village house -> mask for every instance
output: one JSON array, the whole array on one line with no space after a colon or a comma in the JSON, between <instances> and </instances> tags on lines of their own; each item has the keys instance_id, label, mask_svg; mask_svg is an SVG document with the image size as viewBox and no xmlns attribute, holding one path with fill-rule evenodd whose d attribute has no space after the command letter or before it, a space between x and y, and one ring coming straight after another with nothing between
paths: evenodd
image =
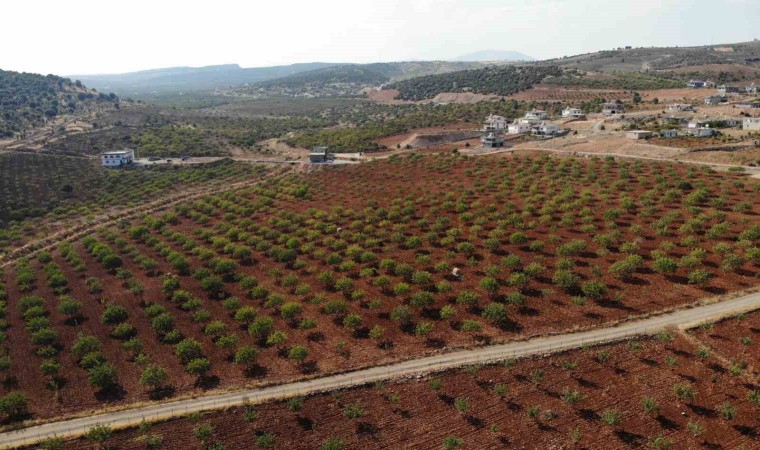
<instances>
[{"instance_id":1,"label":"village house","mask_svg":"<svg viewBox=\"0 0 760 450\"><path fill-rule=\"evenodd\" d=\"M135 159L134 150L121 150L119 151L113 151L101 153L101 162L102 166L111 168L116 167L120 167L134 163Z\"/></svg>"},{"instance_id":2,"label":"village house","mask_svg":"<svg viewBox=\"0 0 760 450\"><path fill-rule=\"evenodd\" d=\"M694 88L701 88L705 86L705 82L701 80L689 80L687 83L687 87Z\"/></svg>"},{"instance_id":3,"label":"village house","mask_svg":"<svg viewBox=\"0 0 760 450\"><path fill-rule=\"evenodd\" d=\"M743 130L756 131L760 131L760 117L755 117L757 118L744 118L743 123Z\"/></svg>"},{"instance_id":4,"label":"village house","mask_svg":"<svg viewBox=\"0 0 760 450\"><path fill-rule=\"evenodd\" d=\"M526 121L517 121L513 123L508 125L508 131L507 129L508 134L515 134L526 133L531 131L531 124Z\"/></svg>"},{"instance_id":5,"label":"village house","mask_svg":"<svg viewBox=\"0 0 760 450\"><path fill-rule=\"evenodd\" d=\"M524 119L533 122L538 122L547 119L548 116L546 112L541 110L535 110L535 109L530 111L525 114Z\"/></svg>"},{"instance_id":6,"label":"village house","mask_svg":"<svg viewBox=\"0 0 760 450\"><path fill-rule=\"evenodd\" d=\"M562 117L565 118L583 118L586 116L585 115L581 109L577 108L572 108L568 107L562 111Z\"/></svg>"},{"instance_id":7,"label":"village house","mask_svg":"<svg viewBox=\"0 0 760 450\"><path fill-rule=\"evenodd\" d=\"M688 128L692 129L695 128L708 128L710 124L710 120L694 120L688 123Z\"/></svg>"},{"instance_id":8,"label":"village house","mask_svg":"<svg viewBox=\"0 0 760 450\"><path fill-rule=\"evenodd\" d=\"M547 122L543 122L537 127L532 131L536 134L548 136L559 134L561 132L561 128L557 125L553 123Z\"/></svg>"},{"instance_id":9,"label":"village house","mask_svg":"<svg viewBox=\"0 0 760 450\"><path fill-rule=\"evenodd\" d=\"M487 117L484 123L483 131L495 131L502 130L506 129L508 124L508 120L504 117L492 114Z\"/></svg>"},{"instance_id":10,"label":"village house","mask_svg":"<svg viewBox=\"0 0 760 450\"><path fill-rule=\"evenodd\" d=\"M753 82L749 85L745 87L745 92L749 94L757 94L760 90L760 85L758 85Z\"/></svg>"},{"instance_id":11,"label":"village house","mask_svg":"<svg viewBox=\"0 0 760 450\"><path fill-rule=\"evenodd\" d=\"M718 95L724 97L729 93L737 93L739 92L739 88L735 86L732 86L722 85L718 87Z\"/></svg>"},{"instance_id":12,"label":"village house","mask_svg":"<svg viewBox=\"0 0 760 450\"><path fill-rule=\"evenodd\" d=\"M330 162L334 160L334 155L330 153L328 147L314 147L312 151L309 155L309 159L311 163L325 163Z\"/></svg>"},{"instance_id":13,"label":"village house","mask_svg":"<svg viewBox=\"0 0 760 450\"><path fill-rule=\"evenodd\" d=\"M689 135L696 137L710 137L716 135L716 130L712 128L701 127L699 128L687 128L686 131Z\"/></svg>"},{"instance_id":14,"label":"village house","mask_svg":"<svg viewBox=\"0 0 760 450\"><path fill-rule=\"evenodd\" d=\"M704 100L704 104L707 105L718 105L727 101L726 97L722 96L706 96Z\"/></svg>"},{"instance_id":15,"label":"village house","mask_svg":"<svg viewBox=\"0 0 760 450\"><path fill-rule=\"evenodd\" d=\"M480 139L484 148L491 148L504 147L505 143L505 139L497 133L489 132L484 136Z\"/></svg>"},{"instance_id":16,"label":"village house","mask_svg":"<svg viewBox=\"0 0 760 450\"><path fill-rule=\"evenodd\" d=\"M602 111L603 115L615 115L624 113L624 107L622 103L612 102L603 103L603 107Z\"/></svg>"},{"instance_id":17,"label":"village house","mask_svg":"<svg viewBox=\"0 0 760 450\"><path fill-rule=\"evenodd\" d=\"M678 131L675 129L668 129L670 130L665 130L661 131L660 136L660 137L665 138L674 138L678 136Z\"/></svg>"},{"instance_id":18,"label":"village house","mask_svg":"<svg viewBox=\"0 0 760 450\"><path fill-rule=\"evenodd\" d=\"M666 106L666 111L671 112L673 112L694 111L694 107L690 104L686 104L677 103L673 104L670 104Z\"/></svg>"},{"instance_id":19,"label":"village house","mask_svg":"<svg viewBox=\"0 0 760 450\"><path fill-rule=\"evenodd\" d=\"M641 130L632 130L626 132L626 138L636 140L648 139L654 136L653 132L649 131Z\"/></svg>"}]
</instances>

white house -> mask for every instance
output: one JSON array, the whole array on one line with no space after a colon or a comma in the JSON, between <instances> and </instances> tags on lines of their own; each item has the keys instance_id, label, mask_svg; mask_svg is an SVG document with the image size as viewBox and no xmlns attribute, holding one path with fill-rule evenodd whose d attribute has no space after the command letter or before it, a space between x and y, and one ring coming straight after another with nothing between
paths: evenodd
<instances>
[{"instance_id":1,"label":"white house","mask_svg":"<svg viewBox=\"0 0 760 450\"><path fill-rule=\"evenodd\" d=\"M705 128L709 127L710 121L706 120L695 120L688 123L688 128L691 129L701 128Z\"/></svg>"},{"instance_id":2,"label":"white house","mask_svg":"<svg viewBox=\"0 0 760 450\"><path fill-rule=\"evenodd\" d=\"M626 134L626 138L636 140L647 139L653 137L653 132L644 130L631 130L633 131L628 131Z\"/></svg>"},{"instance_id":3,"label":"white house","mask_svg":"<svg viewBox=\"0 0 760 450\"><path fill-rule=\"evenodd\" d=\"M602 111L603 115L613 115L620 114L624 113L624 107L622 103L613 102L603 103L603 107Z\"/></svg>"},{"instance_id":4,"label":"white house","mask_svg":"<svg viewBox=\"0 0 760 450\"><path fill-rule=\"evenodd\" d=\"M562 117L565 118L581 118L585 117L585 115L581 109L577 108L572 108L568 107L562 111Z\"/></svg>"},{"instance_id":5,"label":"white house","mask_svg":"<svg viewBox=\"0 0 760 450\"><path fill-rule=\"evenodd\" d=\"M555 135L561 132L561 128L557 125L550 122L543 122L534 130L536 134L547 135Z\"/></svg>"},{"instance_id":6,"label":"white house","mask_svg":"<svg viewBox=\"0 0 760 450\"><path fill-rule=\"evenodd\" d=\"M494 131L503 130L507 128L508 123L507 119L501 116L491 114L487 117L484 123L484 131Z\"/></svg>"},{"instance_id":7,"label":"white house","mask_svg":"<svg viewBox=\"0 0 760 450\"><path fill-rule=\"evenodd\" d=\"M705 86L705 82L701 80L690 80L687 82L687 86L693 88L701 88Z\"/></svg>"},{"instance_id":8,"label":"white house","mask_svg":"<svg viewBox=\"0 0 760 450\"><path fill-rule=\"evenodd\" d=\"M517 121L508 125L508 131L507 129L508 134L517 134L530 132L532 127L530 123L522 121Z\"/></svg>"},{"instance_id":9,"label":"white house","mask_svg":"<svg viewBox=\"0 0 760 450\"><path fill-rule=\"evenodd\" d=\"M756 131L760 131L760 117L756 117L758 118L744 118L743 123L743 130Z\"/></svg>"},{"instance_id":10,"label":"white house","mask_svg":"<svg viewBox=\"0 0 760 450\"><path fill-rule=\"evenodd\" d=\"M107 167L119 167L131 164L134 162L135 158L134 154L134 150L122 150L118 151L113 151L101 153L101 160L102 166Z\"/></svg>"},{"instance_id":11,"label":"white house","mask_svg":"<svg viewBox=\"0 0 760 450\"><path fill-rule=\"evenodd\" d=\"M712 128L701 127L699 128L688 128L687 131L688 134L695 137L710 137L716 135L716 130Z\"/></svg>"},{"instance_id":12,"label":"white house","mask_svg":"<svg viewBox=\"0 0 760 450\"><path fill-rule=\"evenodd\" d=\"M480 139L484 148L491 148L504 147L505 143L505 139L497 133L489 132L484 136Z\"/></svg>"},{"instance_id":13,"label":"white house","mask_svg":"<svg viewBox=\"0 0 760 450\"><path fill-rule=\"evenodd\" d=\"M678 131L675 129L671 129L669 130L665 130L661 131L660 136L664 138L674 138L678 136Z\"/></svg>"},{"instance_id":14,"label":"white house","mask_svg":"<svg viewBox=\"0 0 760 450\"><path fill-rule=\"evenodd\" d=\"M670 104L666 106L666 111L671 112L693 111L693 106L689 104L686 104L676 103L674 104Z\"/></svg>"},{"instance_id":15,"label":"white house","mask_svg":"<svg viewBox=\"0 0 760 450\"><path fill-rule=\"evenodd\" d=\"M527 120L535 122L539 121L544 120L548 117L546 112L541 110L535 110L534 108L534 110L527 112L524 117Z\"/></svg>"}]
</instances>

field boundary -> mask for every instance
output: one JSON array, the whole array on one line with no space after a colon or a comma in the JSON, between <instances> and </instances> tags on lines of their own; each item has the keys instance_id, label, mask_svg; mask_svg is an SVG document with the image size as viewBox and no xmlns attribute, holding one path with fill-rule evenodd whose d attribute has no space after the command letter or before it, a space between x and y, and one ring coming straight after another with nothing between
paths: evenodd
<instances>
[{"instance_id":1,"label":"field boundary","mask_svg":"<svg viewBox=\"0 0 760 450\"><path fill-rule=\"evenodd\" d=\"M380 381L399 379L433 373L467 365L495 363L506 359L557 353L581 347L604 344L654 334L670 327L688 329L708 321L714 321L760 308L760 291L720 302L714 302L626 323L580 332L573 332L478 348L463 350L399 362L381 366L290 383L169 402L108 413L46 423L0 434L0 445L5 448L32 444L49 437L74 437L85 433L92 427L102 425L117 429L134 426L144 421L160 421L182 416L195 412L214 410L245 404L253 404L359 386Z\"/></svg>"}]
</instances>

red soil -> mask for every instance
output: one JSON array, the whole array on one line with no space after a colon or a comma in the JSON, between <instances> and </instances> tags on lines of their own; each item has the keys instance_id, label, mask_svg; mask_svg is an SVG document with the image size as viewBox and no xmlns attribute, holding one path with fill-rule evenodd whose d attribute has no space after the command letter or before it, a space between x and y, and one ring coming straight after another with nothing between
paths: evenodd
<instances>
[{"instance_id":1,"label":"red soil","mask_svg":"<svg viewBox=\"0 0 760 450\"><path fill-rule=\"evenodd\" d=\"M742 366L747 365L746 370L750 373L760 374L760 312L755 312L719 322L709 327L703 327L694 331L693 335L707 346L733 363Z\"/></svg>"},{"instance_id":2,"label":"red soil","mask_svg":"<svg viewBox=\"0 0 760 450\"><path fill-rule=\"evenodd\" d=\"M446 437L455 436L462 440L463 448L598 448L613 449L650 447L657 437L670 442L675 448L755 448L759 445L760 417L758 408L746 400L751 388L740 379L727 374L717 359L700 360L694 356L695 346L677 335L673 342L642 340L518 361L513 367L493 366L448 372L435 377L442 387L435 391L426 379L366 387L307 397L298 412L289 410L287 402L256 405L246 421L246 407L211 413L192 419L178 419L154 425L147 431L131 430L117 432L109 442L109 448L124 449L142 446L146 435L161 436L169 448L192 448L200 444L193 431L200 425L211 425L214 433L207 443L220 442L230 449L253 448L257 437L267 433L273 434L276 448L315 449L331 438L339 438L348 449L403 448L440 448ZM691 387L695 394L694 400L683 400L676 395L674 386L680 382ZM617 410L620 415L619 425L607 425L600 420L604 410ZM352 420L345 415L347 405L359 405L364 415ZM651 397L659 407L659 412L648 414L643 405L644 397ZM727 402L735 408L735 417L724 418L718 406ZM81 440L67 443L66 449L84 449L91 445ZM460 414L455 406L456 399L466 399L468 409ZM686 426L690 423L700 425L704 432L697 436ZM578 392L578 403L569 402L565 393ZM507 389L502 398L494 391L499 383ZM539 412L534 419L528 412L534 406Z\"/></svg>"},{"instance_id":3,"label":"red soil","mask_svg":"<svg viewBox=\"0 0 760 450\"><path fill-rule=\"evenodd\" d=\"M199 298L214 320L222 321L239 337L239 345L255 345L259 351L259 369L247 375L203 332L203 324L192 322L193 312L180 309L161 294L161 279L147 276L124 251L124 265L146 289L142 299L166 306L182 336L197 338L214 367L202 386L184 371L174 353L174 346L159 342L143 313L140 300L122 286L122 281L106 271L79 244L75 246L87 265L86 274L104 280L103 298L126 307L151 360L167 368L174 393L185 394L199 388L240 386L293 379L307 373L325 374L482 342L501 341L609 322L688 303L706 296L756 285L759 269L748 263L734 273L719 270L720 257L710 250L716 241L699 236L708 251L702 266L715 274L706 290L686 283L684 268L669 278L652 272L649 253L667 239L677 245L669 253L676 260L687 252L678 235L659 237L649 225L668 213L682 209L678 202L656 203L650 217L639 217L640 205L632 212L623 212L615 222L624 242L637 240L646 265L626 282L609 275L607 267L625 257L614 248L601 258L589 235L580 231L577 217L572 226L559 225L559 210L549 222L524 229L529 241L539 238L546 243L542 251L530 251L526 245L509 244L508 236L516 230L511 225L494 253L484 243L500 219L488 217L511 200L519 212L529 203L522 194L545 195L544 201L535 200L540 207L567 186L577 191L590 188L592 217L598 233L610 231L603 211L618 204L624 195L638 200L653 186L654 168L665 167L664 178L683 177L693 183L701 182L726 198L728 206L746 202L752 206L746 213L719 208L732 226L720 240L731 243L742 229L757 221L759 199L748 178L734 174L697 174L695 179L686 178L686 167L645 163L623 184L631 189L625 192L610 188L623 170L616 162L604 170L597 161L598 186L572 177L558 177L556 163L569 162L583 173L589 160L562 158L526 160L513 157L455 158L440 155L379 162L325 170L228 195L219 195L191 204L211 217L205 226L185 217L167 229L195 239L198 245L212 248L193 233L202 227L221 237L225 233L213 225L249 219L260 228L250 227L249 235L267 236L267 230L276 229L274 217L294 219L291 233L316 230L312 224L317 220L345 229L341 234L322 232L312 243L326 254L333 252L322 237L353 240L353 233L364 228L366 236L379 239L371 248L379 261L388 257L432 273L434 281L449 280L454 290L435 295L432 307L421 310L413 307L412 325L401 327L389 317L395 306L409 303L409 296L396 296L371 285L372 278L359 277L359 269L372 267L392 280L391 287L405 279L371 263L360 263L343 274L310 251L298 255L306 267L297 270L275 260L264 251L254 251L255 264L238 266L237 275L253 275L270 291L302 305L302 317L317 320L317 328L302 330L280 317L279 309L264 306L264 300L250 300L237 283L227 283L224 290L275 319L275 328L289 335L285 349L300 343L311 351L306 365L292 363L279 348L259 345L217 300L210 299L193 276L180 276L181 287ZM137 381L142 370L100 322L103 306L85 290L81 276L71 271L67 263L55 257L68 278L73 297L84 301L86 321L79 325L65 325L55 309L57 301L40 272L36 293L45 298L63 348L60 358L66 383L57 404L43 377L15 303L19 296L11 271L6 275L9 294L9 345L17 384L1 388L26 391L31 398L30 410L39 418L100 406L104 401L131 402L150 398ZM100 337L108 361L117 366L122 389L105 397L85 384L86 372L78 367L68 351L79 331ZM556 248L572 239L585 239L590 249L575 258L574 272L584 280L599 279L610 290L602 300L573 304L578 292L566 293L550 281L559 259ZM505 285L511 270L500 265L505 254L519 255L523 267L539 260L548 270L530 281L525 290L526 306L507 305L508 320L498 327L481 318L482 307L490 301L502 302L513 289ZM336 270L336 279L348 275L365 299L348 301L348 313L358 314L364 322L356 334L342 326L342 318L328 315L310 298L322 293L327 301L344 298L342 293L323 288L316 275L327 269ZM473 259L438 244L425 243L416 251L391 242L395 226L404 238L427 235L438 217L449 217L449 226L462 230L457 242L467 239L474 245ZM438 308L453 303L463 289L479 293L480 305L471 309L459 304L452 319L440 320ZM387 224L367 218L378 208L403 211L403 198L414 204L414 219L405 221L402 215ZM488 266L501 266L498 291L491 295L478 285ZM288 274L311 286L311 294L297 295L277 282ZM146 244L132 240L139 252L158 261L161 273L173 271L164 258ZM256 205L263 195L275 199L271 210L242 214L235 204ZM432 268L440 260L462 269L463 276L457 280ZM187 254L194 271L203 263L159 232L152 233L176 251ZM386 350L366 335L375 324L384 327ZM458 329L464 319L480 321L483 330L473 334ZM414 324L421 320L434 324L433 332L424 337L415 335ZM310 185L309 199L299 199L288 193L301 182ZM498 186L507 177L515 183L535 164L521 187ZM298 218L312 208L327 212L320 219ZM452 211L459 201L468 206L472 218ZM420 250L429 255L431 262L418 262L414 255ZM555 165L551 175L542 166L551 160ZM450 207L440 201L448 192L452 195ZM478 217L486 218L481 229L473 228ZM708 217L715 209L703 204L702 210ZM264 240L277 245L278 239L275 233ZM677 219L670 229L677 230L684 218ZM631 223L643 225L642 230L630 230ZM719 220L711 219L703 228L707 229ZM304 234L300 234L301 245L307 242ZM370 309L372 299L380 302ZM529 219L538 220L538 211Z\"/></svg>"}]
</instances>

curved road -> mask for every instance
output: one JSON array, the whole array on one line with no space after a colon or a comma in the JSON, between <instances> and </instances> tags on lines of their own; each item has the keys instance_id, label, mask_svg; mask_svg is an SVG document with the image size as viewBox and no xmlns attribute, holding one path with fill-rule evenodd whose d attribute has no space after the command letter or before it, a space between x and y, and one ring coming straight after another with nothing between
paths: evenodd
<instances>
[{"instance_id":1,"label":"curved road","mask_svg":"<svg viewBox=\"0 0 760 450\"><path fill-rule=\"evenodd\" d=\"M276 386L252 389L158 404L91 416L53 422L0 434L0 445L4 448L33 444L43 439L56 436L66 437L84 434L93 426L102 425L119 428L137 425L144 420L151 421L169 418L195 412L222 408L249 403L256 403L348 387L385 380L416 375L468 365L495 362L508 358L551 353L580 347L584 345L605 343L641 335L651 335L667 327L690 328L701 323L760 308L760 291L736 298L676 311L618 325L581 332L569 333L473 349L461 350L335 375Z\"/></svg>"}]
</instances>

